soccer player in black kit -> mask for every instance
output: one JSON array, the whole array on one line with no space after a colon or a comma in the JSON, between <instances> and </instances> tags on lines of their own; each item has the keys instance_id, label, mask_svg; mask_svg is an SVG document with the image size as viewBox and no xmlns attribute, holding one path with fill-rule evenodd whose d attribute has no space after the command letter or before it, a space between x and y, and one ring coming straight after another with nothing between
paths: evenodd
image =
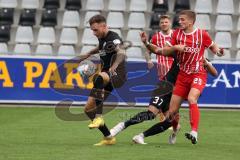
<instances>
[{"instance_id":1,"label":"soccer player in black kit","mask_svg":"<svg viewBox=\"0 0 240 160\"><path fill-rule=\"evenodd\" d=\"M99 43L97 47L91 50L85 54L83 59L87 58L94 54L100 54L101 66L102 66L101 70L98 74L94 79L93 83L94 85L89 96L84 110L86 114L92 121L88 126L90 129L97 128L101 131L104 136L103 140L94 145L98 146L107 145L111 145L116 143L116 139L111 135L109 130L104 122L102 114L103 110L103 102L111 92L115 88L121 87L126 80L125 63L125 50L127 47L123 45L122 39L120 38L118 34L114 32L109 30L107 26L105 17L101 15L96 15L91 17L89 21L90 26L93 33L98 39Z\"/></svg>"}]
</instances>

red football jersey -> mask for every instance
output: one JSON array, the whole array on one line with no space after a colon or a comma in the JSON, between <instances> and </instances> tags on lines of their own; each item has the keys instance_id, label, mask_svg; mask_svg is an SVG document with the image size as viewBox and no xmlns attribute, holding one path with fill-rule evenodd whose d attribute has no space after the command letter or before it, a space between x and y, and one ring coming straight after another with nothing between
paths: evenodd
<instances>
[{"instance_id":1,"label":"red football jersey","mask_svg":"<svg viewBox=\"0 0 240 160\"><path fill-rule=\"evenodd\" d=\"M184 45L186 46L184 50L184 52L177 52L177 56L180 66L180 70L188 74L192 73L203 72L207 72L204 68L203 63L204 57L203 59L205 49L210 47L213 43L212 39L206 31L196 28L193 32L189 33L185 33L182 29L178 29L173 32L173 35L171 41L171 45L175 45L179 44Z\"/></svg>"},{"instance_id":2,"label":"red football jersey","mask_svg":"<svg viewBox=\"0 0 240 160\"><path fill-rule=\"evenodd\" d=\"M160 55L156 55L157 59L158 75L160 80L163 80L170 69L174 60L172 57L169 57ZM166 35L161 32L158 32L152 36L151 43L155 45L156 45L161 48L164 47L167 41L170 42L171 40L172 35L173 31L171 29L170 34Z\"/></svg>"}]
</instances>

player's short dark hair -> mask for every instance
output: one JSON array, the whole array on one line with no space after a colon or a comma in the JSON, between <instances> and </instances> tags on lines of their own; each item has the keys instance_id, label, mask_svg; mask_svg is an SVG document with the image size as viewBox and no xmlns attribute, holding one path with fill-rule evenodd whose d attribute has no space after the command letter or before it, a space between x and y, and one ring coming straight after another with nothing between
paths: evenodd
<instances>
[{"instance_id":1,"label":"player's short dark hair","mask_svg":"<svg viewBox=\"0 0 240 160\"><path fill-rule=\"evenodd\" d=\"M97 14L99 15L95 15L89 19L89 24L92 25L94 23L106 23L106 18L104 16Z\"/></svg>"},{"instance_id":2,"label":"player's short dark hair","mask_svg":"<svg viewBox=\"0 0 240 160\"><path fill-rule=\"evenodd\" d=\"M193 23L195 23L196 19L196 13L194 11L188 10L183 10L179 12L179 15L185 15L192 20L193 20Z\"/></svg>"},{"instance_id":3,"label":"player's short dark hair","mask_svg":"<svg viewBox=\"0 0 240 160\"><path fill-rule=\"evenodd\" d=\"M169 15L161 15L159 18L160 20L165 19L169 19L170 20L171 19Z\"/></svg>"}]
</instances>

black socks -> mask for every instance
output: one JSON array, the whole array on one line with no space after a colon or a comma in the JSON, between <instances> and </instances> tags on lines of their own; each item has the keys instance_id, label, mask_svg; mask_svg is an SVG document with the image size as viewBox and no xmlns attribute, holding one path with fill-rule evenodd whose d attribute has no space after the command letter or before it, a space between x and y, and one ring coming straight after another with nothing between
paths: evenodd
<instances>
[{"instance_id":1,"label":"black socks","mask_svg":"<svg viewBox=\"0 0 240 160\"><path fill-rule=\"evenodd\" d=\"M162 122L156 124L152 126L152 127L147 130L143 132L144 137L152 136L165 131L166 130L170 127L172 126L172 122L168 119L167 119Z\"/></svg>"},{"instance_id":2,"label":"black socks","mask_svg":"<svg viewBox=\"0 0 240 160\"><path fill-rule=\"evenodd\" d=\"M125 122L125 126L126 128L131 125L137 124L147 120L151 120L155 118L154 112L153 114L151 111L143 111L145 112L141 112L136 115L128 120L126 121Z\"/></svg>"}]
</instances>

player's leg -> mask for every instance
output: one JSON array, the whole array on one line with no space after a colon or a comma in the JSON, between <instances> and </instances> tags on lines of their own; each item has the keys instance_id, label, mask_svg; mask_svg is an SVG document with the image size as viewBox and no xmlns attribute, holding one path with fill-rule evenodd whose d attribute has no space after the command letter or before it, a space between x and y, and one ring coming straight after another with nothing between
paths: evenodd
<instances>
[{"instance_id":1,"label":"player's leg","mask_svg":"<svg viewBox=\"0 0 240 160\"><path fill-rule=\"evenodd\" d=\"M87 102L85 106L85 109L84 110L87 116L92 120L95 118L96 112L96 108L95 101L93 97L89 97ZM101 131L104 137L109 137L110 135L110 133L106 125L104 124L102 124L98 129Z\"/></svg>"},{"instance_id":2,"label":"player's leg","mask_svg":"<svg viewBox=\"0 0 240 160\"><path fill-rule=\"evenodd\" d=\"M144 142L144 138L147 137L155 135L163 132L168 129L168 128L172 126L171 120L170 122L168 119L165 119L164 121L157 123L145 131L133 137L133 141L138 144L147 144Z\"/></svg>"},{"instance_id":3,"label":"player's leg","mask_svg":"<svg viewBox=\"0 0 240 160\"><path fill-rule=\"evenodd\" d=\"M133 125L138 124L142 122L147 120L151 120L155 118L159 111L160 110L155 107L151 105L150 104L147 111L140 112L138 113L134 116L124 122L120 122L110 130L112 136L115 136L122 131L128 127Z\"/></svg>"},{"instance_id":4,"label":"player's leg","mask_svg":"<svg viewBox=\"0 0 240 160\"><path fill-rule=\"evenodd\" d=\"M197 142L197 133L199 124L200 116L200 112L197 104L199 97L203 90L206 84L206 80L207 76L206 74L196 74L192 79L191 90L190 90L188 95L189 111L190 123L191 127L191 131L190 133L186 133L185 135L190 141L191 139L192 144L196 144Z\"/></svg>"},{"instance_id":5,"label":"player's leg","mask_svg":"<svg viewBox=\"0 0 240 160\"><path fill-rule=\"evenodd\" d=\"M105 93L104 88L105 85L108 84L110 79L107 73L103 72L102 72L95 78L94 82L94 86L90 94L90 96L94 99L96 107L96 113L95 117L92 122L92 123L89 124L89 128L99 128L99 126L103 126L104 125L104 121L102 115L103 109L103 105L102 105L104 98Z\"/></svg>"},{"instance_id":6,"label":"player's leg","mask_svg":"<svg viewBox=\"0 0 240 160\"><path fill-rule=\"evenodd\" d=\"M191 132L185 134L187 138L191 140L193 144L196 144L197 142L197 134L199 123L200 117L200 113L197 103L197 101L200 95L201 94L199 90L195 88L192 88L190 91L188 98L189 108L189 116L191 128Z\"/></svg>"},{"instance_id":7,"label":"player's leg","mask_svg":"<svg viewBox=\"0 0 240 160\"><path fill-rule=\"evenodd\" d=\"M139 141L140 144L145 144L140 142L144 142L144 137L147 137L155 135L165 131L166 130L170 127L172 126L172 121L174 120L175 116L177 114L178 114L178 110L183 100L183 98L179 96L175 95L172 95L171 99L170 104L171 105L177 109L176 113L175 112L172 111L171 114L171 115L175 115L174 116L168 117L162 122L158 123L154 125L150 128L142 133L133 137L133 142L134 140L137 144L138 142L136 141ZM170 115L169 110L167 111L166 111L165 115ZM174 105L178 105L178 106L174 106ZM175 113L175 114L173 114L172 113Z\"/></svg>"},{"instance_id":8,"label":"player's leg","mask_svg":"<svg viewBox=\"0 0 240 160\"><path fill-rule=\"evenodd\" d=\"M169 144L175 144L176 143L176 139L177 135L179 132L181 127L179 122L180 118L180 114L179 113L175 115L175 117L172 122L172 128L173 128L172 132L169 137Z\"/></svg>"},{"instance_id":9,"label":"player's leg","mask_svg":"<svg viewBox=\"0 0 240 160\"><path fill-rule=\"evenodd\" d=\"M98 76L95 78L94 82L94 86L93 88L95 89L93 94L96 94L93 96L97 96L95 97L96 99L96 106L97 104L96 113L96 117L101 116L103 111L102 106L103 105L99 105L103 103L104 95L104 90L103 90L106 85L110 82L110 78L108 74L105 72L100 72Z\"/></svg>"},{"instance_id":10,"label":"player's leg","mask_svg":"<svg viewBox=\"0 0 240 160\"><path fill-rule=\"evenodd\" d=\"M111 129L111 133L114 137L116 135L123 130L132 125L138 124L143 122L144 121L151 120L155 118L159 112L159 110L165 110L166 107L168 110L168 105L171 97L171 93L168 94L163 96L153 96L150 100L149 104L148 109L147 111L140 112L136 114L136 115L132 117L128 120L127 121L118 123L116 126Z\"/></svg>"}]
</instances>

